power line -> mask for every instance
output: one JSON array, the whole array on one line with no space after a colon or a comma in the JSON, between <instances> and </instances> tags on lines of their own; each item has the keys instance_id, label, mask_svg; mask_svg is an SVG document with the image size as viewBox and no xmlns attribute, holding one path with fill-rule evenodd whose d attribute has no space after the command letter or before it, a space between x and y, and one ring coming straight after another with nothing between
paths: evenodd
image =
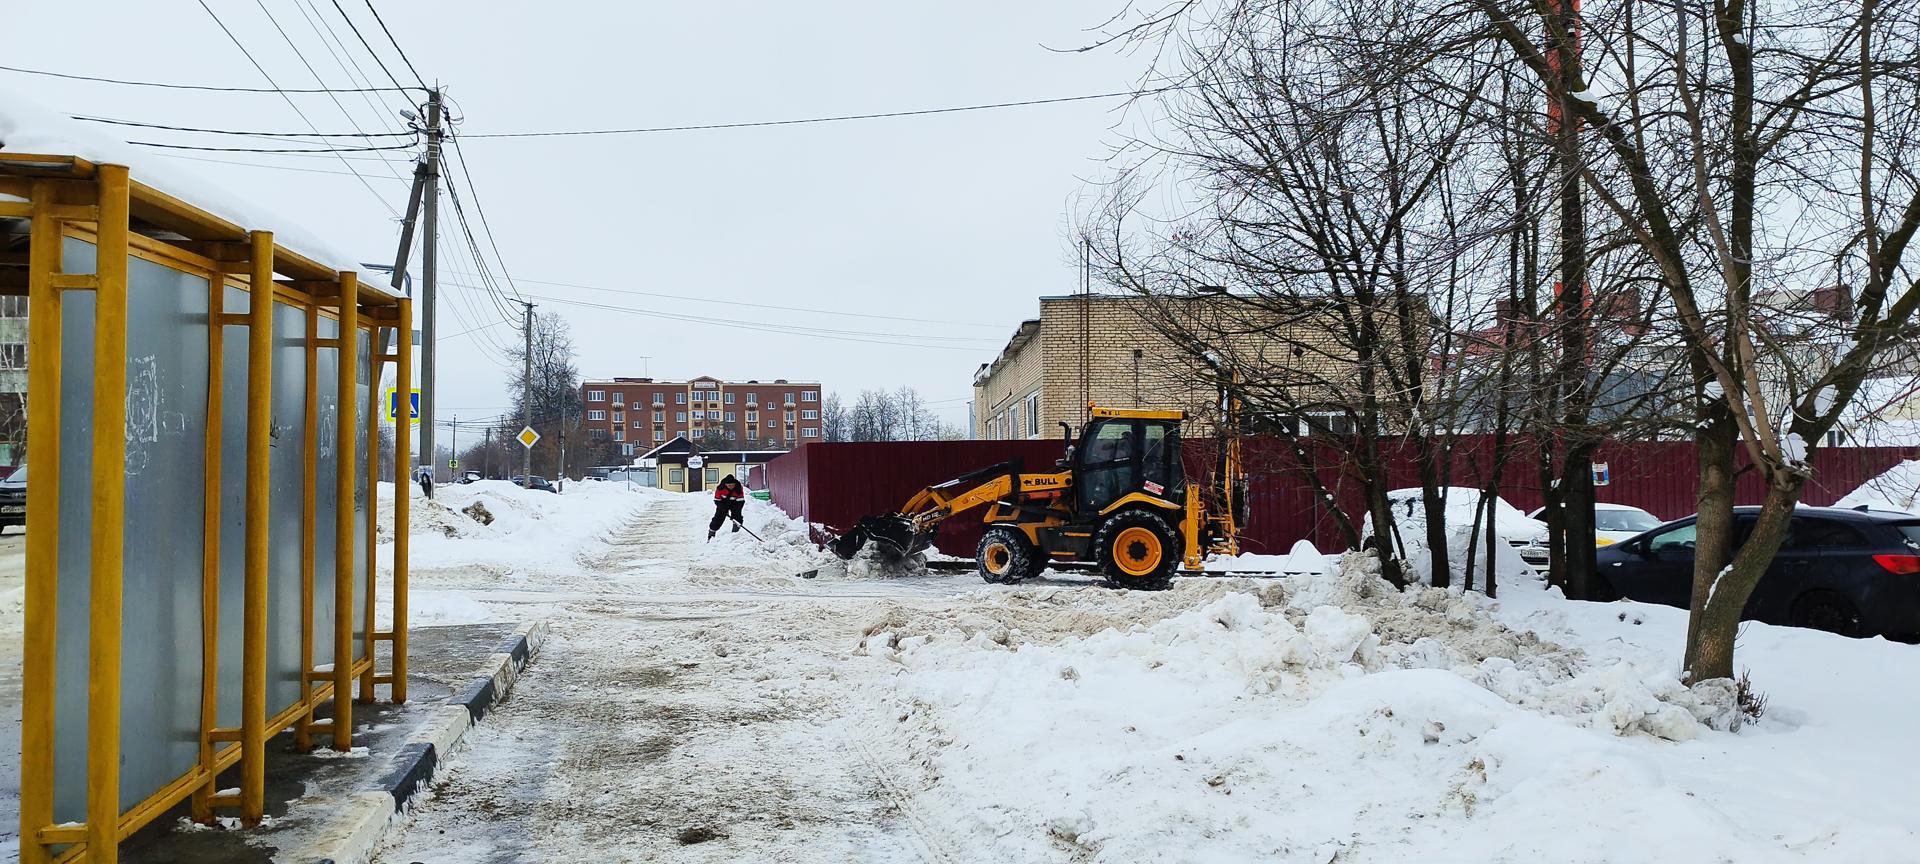
<instances>
[{"instance_id":1,"label":"power line","mask_svg":"<svg viewBox=\"0 0 1920 864\"><path fill-rule=\"evenodd\" d=\"M170 158L265 169L343 176L357 176L349 172L252 162L191 156L172 153L155 154Z\"/></svg>"},{"instance_id":2,"label":"power line","mask_svg":"<svg viewBox=\"0 0 1920 864\"><path fill-rule=\"evenodd\" d=\"M714 319L637 309L562 298L528 294L523 296L563 304L630 314L652 318L697 323L706 323L785 335L900 347L941 350L978 351L982 349L967 346L927 344L923 342L909 342L836 335L802 329L784 328L744 322L719 321ZM890 337L894 334L878 334ZM908 336L895 338L915 338Z\"/></svg>"},{"instance_id":3,"label":"power line","mask_svg":"<svg viewBox=\"0 0 1920 864\"><path fill-rule=\"evenodd\" d=\"M334 148L250 148L206 146L143 141L128 141L129 144L156 148L216 152L304 154L334 154L343 153L412 150L414 145L369 146ZM391 210L391 205L387 205L384 199L379 200ZM351 172L357 177L365 178L357 172ZM373 191L369 185L369 192Z\"/></svg>"},{"instance_id":4,"label":"power line","mask_svg":"<svg viewBox=\"0 0 1920 864\"><path fill-rule=\"evenodd\" d=\"M358 29L357 25L341 6L338 0L331 0L333 6L377 64L395 87L405 89L387 66L384 61ZM417 89L430 89L423 86Z\"/></svg>"},{"instance_id":5,"label":"power line","mask_svg":"<svg viewBox=\"0 0 1920 864\"><path fill-rule=\"evenodd\" d=\"M1001 329L1003 325L994 324L908 317L815 308L758 303L728 299L614 288L574 283L550 281L523 278L518 280L530 284L582 289L602 292L740 307L880 320L993 329ZM458 275L477 275L450 271Z\"/></svg>"},{"instance_id":6,"label":"power line","mask_svg":"<svg viewBox=\"0 0 1920 864\"><path fill-rule=\"evenodd\" d=\"M257 70L276 90L280 89L273 78L204 0L197 0L201 6ZM336 152L342 163L381 204L391 214L397 219L399 214L372 186L369 182ZM281 96L311 130L317 132L317 128L292 99L282 91ZM217 148L193 148L176 145L150 145L173 149L198 149L211 150ZM266 150L238 151L241 152L277 152ZM284 152L313 152L309 151L279 151Z\"/></svg>"},{"instance_id":7,"label":"power line","mask_svg":"<svg viewBox=\"0 0 1920 864\"><path fill-rule=\"evenodd\" d=\"M324 86L326 82L304 55L267 6L263 0L256 0L257 5L303 65L314 78L316 83ZM338 95L329 93L328 98L362 137L368 137L359 124L341 102ZM399 178L399 173L382 153L383 164L390 175Z\"/></svg>"},{"instance_id":8,"label":"power line","mask_svg":"<svg viewBox=\"0 0 1920 864\"><path fill-rule=\"evenodd\" d=\"M301 94L355 92L391 92L399 90L425 89L400 86L389 88L309 88L301 89L233 87L140 81L78 75L8 66L0 66L0 70L66 79L133 86L204 91L273 94Z\"/></svg>"},{"instance_id":9,"label":"power line","mask_svg":"<svg viewBox=\"0 0 1920 864\"><path fill-rule=\"evenodd\" d=\"M450 135L449 139L453 145L453 151L470 194L474 201L484 231L502 275L506 280L508 288L517 298L520 293L507 267L469 171L468 162L460 148L458 135ZM464 227L465 218L457 195L451 195L453 202ZM449 190L453 188L449 182Z\"/></svg>"},{"instance_id":10,"label":"power line","mask_svg":"<svg viewBox=\"0 0 1920 864\"><path fill-rule=\"evenodd\" d=\"M418 132L403 132L369 133L362 131L334 133L304 132L276 132L242 131L168 125L85 115L71 115L73 119L89 122L134 127L186 132L272 138L393 138L404 137L417 139Z\"/></svg>"},{"instance_id":11,"label":"power line","mask_svg":"<svg viewBox=\"0 0 1920 864\"><path fill-rule=\"evenodd\" d=\"M1191 84L1146 90L1113 92L1096 94L935 108L778 120L656 127L468 134L469 138L513 138L560 137L639 134L768 127L921 116L1055 104L1155 94L1184 88Z\"/></svg>"},{"instance_id":12,"label":"power line","mask_svg":"<svg viewBox=\"0 0 1920 864\"><path fill-rule=\"evenodd\" d=\"M423 78L399 44L370 0L364 0L365 4L401 58L413 73L417 82L422 89L426 89Z\"/></svg>"}]
</instances>

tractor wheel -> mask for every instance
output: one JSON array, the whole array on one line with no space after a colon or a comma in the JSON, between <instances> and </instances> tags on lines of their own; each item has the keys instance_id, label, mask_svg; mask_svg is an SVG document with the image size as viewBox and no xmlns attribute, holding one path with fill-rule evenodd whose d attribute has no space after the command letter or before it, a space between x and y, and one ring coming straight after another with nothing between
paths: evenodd
<instances>
[{"instance_id":1,"label":"tractor wheel","mask_svg":"<svg viewBox=\"0 0 1920 864\"><path fill-rule=\"evenodd\" d=\"M977 548L977 561L979 572L984 581L995 584L1014 584L1037 573L1046 563L1040 559L1039 552L1019 529L997 525L986 530Z\"/></svg>"},{"instance_id":2,"label":"tractor wheel","mask_svg":"<svg viewBox=\"0 0 1920 864\"><path fill-rule=\"evenodd\" d=\"M1111 587L1139 590L1163 590L1169 587L1180 555L1176 533L1163 517L1144 510L1127 510L1111 516L1095 534L1095 551L1101 570Z\"/></svg>"}]
</instances>

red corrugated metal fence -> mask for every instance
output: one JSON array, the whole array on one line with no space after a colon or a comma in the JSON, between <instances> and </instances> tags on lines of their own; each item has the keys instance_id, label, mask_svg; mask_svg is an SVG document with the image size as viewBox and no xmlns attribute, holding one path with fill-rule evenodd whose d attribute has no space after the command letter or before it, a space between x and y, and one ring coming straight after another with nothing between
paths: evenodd
<instances>
[{"instance_id":1,"label":"red corrugated metal fence","mask_svg":"<svg viewBox=\"0 0 1920 864\"><path fill-rule=\"evenodd\" d=\"M893 511L920 489L1000 461L1021 459L1027 471L1052 471L1065 448L1057 441L811 443L770 463L768 474L774 503L813 524L844 529L862 516ZM1288 445L1280 439L1260 438L1242 443L1249 475L1251 519L1243 536L1247 552L1282 552L1302 538L1329 552L1342 546L1328 503L1316 499ZM1666 520L1694 513L1698 481L1694 444L1690 442L1608 443L1602 446L1595 460L1609 465L1610 484L1596 489L1598 501L1639 506ZM1902 460L1918 456L1914 448L1832 448L1816 451L1813 475L1802 500L1809 505L1827 505ZM1450 443L1442 470L1449 486L1482 486L1491 465L1491 436L1463 436ZM1531 450L1513 452L1502 474L1500 496L1525 512L1541 505L1540 485ZM1361 512L1359 485L1352 472L1342 470L1337 449L1321 446L1311 452L1319 474L1336 495L1333 503L1352 515ZM949 554L971 556L980 534L980 519L971 514L950 521L938 539L938 549ZM1411 447L1391 445L1384 459L1391 488L1419 485ZM1204 478L1215 461L1213 441L1188 441L1185 460L1191 477ZM1758 474L1748 471L1739 476L1737 503L1758 504L1764 491Z\"/></svg>"}]
</instances>

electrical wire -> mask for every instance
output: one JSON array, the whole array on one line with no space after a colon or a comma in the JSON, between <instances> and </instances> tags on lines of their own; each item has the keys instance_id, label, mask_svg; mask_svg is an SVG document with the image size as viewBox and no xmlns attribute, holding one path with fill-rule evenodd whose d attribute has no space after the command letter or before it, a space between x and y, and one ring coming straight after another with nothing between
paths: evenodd
<instances>
[{"instance_id":1,"label":"electrical wire","mask_svg":"<svg viewBox=\"0 0 1920 864\"><path fill-rule=\"evenodd\" d=\"M299 10L350 82L359 87L371 86L373 80L337 32L312 0L299 0ZM404 115L393 110L384 93L380 94L380 104L376 106L374 93L363 92L358 95L379 121L382 128L391 132L395 130L393 119ZM403 109L419 107L410 101L403 101ZM419 130L414 126L413 131L417 134Z\"/></svg>"},{"instance_id":2,"label":"electrical wire","mask_svg":"<svg viewBox=\"0 0 1920 864\"><path fill-rule=\"evenodd\" d=\"M359 30L357 25L341 6L338 0L331 0L332 4L338 13L347 24L369 54L375 59L377 64L396 88L405 89L384 62L378 53ZM423 85L417 89L426 90L430 89Z\"/></svg>"},{"instance_id":3,"label":"electrical wire","mask_svg":"<svg viewBox=\"0 0 1920 864\"><path fill-rule=\"evenodd\" d=\"M347 172L252 162L191 156L173 153L154 154L164 157L210 163L275 170L342 176L357 176ZM372 179L391 180L396 178L376 178Z\"/></svg>"},{"instance_id":4,"label":"electrical wire","mask_svg":"<svg viewBox=\"0 0 1920 864\"><path fill-rule=\"evenodd\" d=\"M275 29L282 37L296 57L314 78L316 83L324 87L326 82L280 24L263 0L256 0L256 4L266 16ZM340 100L338 94L328 93L328 97L348 122L364 137L369 137ZM383 165L390 174L397 178L401 175L383 154Z\"/></svg>"},{"instance_id":5,"label":"electrical wire","mask_svg":"<svg viewBox=\"0 0 1920 864\"><path fill-rule=\"evenodd\" d=\"M276 90L280 89L278 84L253 55L204 0L198 0L200 5L256 69ZM381 204L395 218L399 217L398 212L373 187L370 182L342 158L341 162ZM317 128L287 93L281 92L282 97L311 130L317 132ZM167 147L171 149L214 149L185 147L180 145L146 145ZM224 152L276 152L256 149L249 151L228 149ZM339 152L334 152L335 157L341 156Z\"/></svg>"},{"instance_id":6,"label":"electrical wire","mask_svg":"<svg viewBox=\"0 0 1920 864\"><path fill-rule=\"evenodd\" d=\"M300 94L346 92L386 92L426 89L400 86L396 80L393 88L318 89L296 89L235 87L139 81L79 75L0 65L0 70L74 80L133 86L203 91L272 94Z\"/></svg>"},{"instance_id":7,"label":"electrical wire","mask_svg":"<svg viewBox=\"0 0 1920 864\"><path fill-rule=\"evenodd\" d=\"M941 350L976 351L983 350L976 347L950 345L933 345L920 342L908 342L835 335L792 329L785 329L744 322L719 322L697 316L689 316L595 303L570 299L529 294L528 297L555 303L636 315L641 317L697 323L718 324L735 328L793 336L899 347Z\"/></svg>"},{"instance_id":8,"label":"electrical wire","mask_svg":"<svg viewBox=\"0 0 1920 864\"><path fill-rule=\"evenodd\" d=\"M740 307L880 320L1001 330L1004 325L983 323L920 318L817 308L758 303L728 299L614 288L582 284L522 278L518 281L529 284L597 291L602 292ZM476 275L449 271L459 275Z\"/></svg>"},{"instance_id":9,"label":"electrical wire","mask_svg":"<svg viewBox=\"0 0 1920 864\"><path fill-rule=\"evenodd\" d=\"M934 115L1032 106L1149 95L1181 89L1191 85L1181 85L1162 88L1132 91L1118 91L1106 93L948 107L778 120L652 127L495 133L469 133L467 137L477 139L497 139L642 134L769 127Z\"/></svg>"},{"instance_id":10,"label":"electrical wire","mask_svg":"<svg viewBox=\"0 0 1920 864\"><path fill-rule=\"evenodd\" d=\"M412 150L414 145L370 146L334 148L250 148L195 145L129 140L129 144L156 148L216 152L304 154L329 154L407 150ZM383 199L379 199L396 218L400 215ZM365 178L357 172L351 172L358 177ZM369 185L369 191L374 192Z\"/></svg>"},{"instance_id":11,"label":"electrical wire","mask_svg":"<svg viewBox=\"0 0 1920 864\"><path fill-rule=\"evenodd\" d=\"M414 75L417 82L423 89L427 89L423 79L405 52L401 47L370 0L364 0L365 4L374 17L392 45Z\"/></svg>"},{"instance_id":12,"label":"electrical wire","mask_svg":"<svg viewBox=\"0 0 1920 864\"><path fill-rule=\"evenodd\" d=\"M477 214L502 275L506 280L508 287L517 298L520 294L506 265L475 185L469 170L467 160L460 148L458 133L454 132L446 136L453 146L452 150L458 163L470 195L474 201ZM456 197L455 204L458 213L459 202Z\"/></svg>"},{"instance_id":13,"label":"electrical wire","mask_svg":"<svg viewBox=\"0 0 1920 864\"><path fill-rule=\"evenodd\" d=\"M418 132L367 133L363 131L330 133L308 132L274 132L242 131L178 126L85 115L69 115L74 119L88 122L172 131L270 138L360 138L364 139L404 137L418 139Z\"/></svg>"}]
</instances>

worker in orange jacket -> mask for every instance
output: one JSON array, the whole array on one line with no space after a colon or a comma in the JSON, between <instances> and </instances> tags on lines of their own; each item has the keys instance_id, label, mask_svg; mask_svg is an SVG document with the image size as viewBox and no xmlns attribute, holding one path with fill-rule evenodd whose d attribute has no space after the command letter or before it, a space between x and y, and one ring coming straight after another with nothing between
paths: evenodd
<instances>
[{"instance_id":1,"label":"worker in orange jacket","mask_svg":"<svg viewBox=\"0 0 1920 864\"><path fill-rule=\"evenodd\" d=\"M711 540L717 533L722 524L730 519L734 524L732 531L736 533L741 530L746 493L743 486L732 474L727 474L714 490L715 513L709 525L708 539Z\"/></svg>"}]
</instances>

